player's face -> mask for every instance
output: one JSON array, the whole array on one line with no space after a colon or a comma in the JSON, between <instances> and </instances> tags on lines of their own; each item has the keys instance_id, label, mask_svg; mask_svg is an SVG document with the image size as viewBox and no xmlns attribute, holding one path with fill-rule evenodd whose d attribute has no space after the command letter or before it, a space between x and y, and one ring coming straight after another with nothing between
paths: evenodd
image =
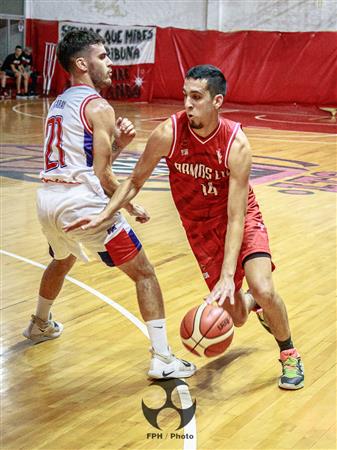
<instances>
[{"instance_id":1,"label":"player's face","mask_svg":"<svg viewBox=\"0 0 337 450\"><path fill-rule=\"evenodd\" d=\"M88 64L88 73L95 87L102 88L107 87L111 85L111 80L112 68L113 64L108 56L105 48L103 44L96 44L90 46L87 60Z\"/></svg>"},{"instance_id":2,"label":"player's face","mask_svg":"<svg viewBox=\"0 0 337 450\"><path fill-rule=\"evenodd\" d=\"M198 129L207 128L215 119L218 120L218 111L216 97L212 98L207 86L207 80L203 79L195 79L189 78L185 80L183 89L185 109L191 128Z\"/></svg>"}]
</instances>

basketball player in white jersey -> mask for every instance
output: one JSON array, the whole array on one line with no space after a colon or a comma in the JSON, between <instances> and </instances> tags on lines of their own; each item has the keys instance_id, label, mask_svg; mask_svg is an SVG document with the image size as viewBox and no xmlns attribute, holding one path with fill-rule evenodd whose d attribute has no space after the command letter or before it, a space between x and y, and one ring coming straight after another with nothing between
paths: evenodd
<instances>
[{"instance_id":1,"label":"basketball player in white jersey","mask_svg":"<svg viewBox=\"0 0 337 450\"><path fill-rule=\"evenodd\" d=\"M44 233L48 241L53 260L44 272L41 282L36 312L23 334L29 339L38 342L59 337L63 329L62 323L52 320L50 310L54 301L61 290L65 277L77 259L87 260L85 248L109 266L117 266L135 282L140 311L147 326L152 346L152 355L149 376L155 378L166 378L189 377L197 370L193 364L177 358L172 354L167 342L165 318L162 294L153 268L147 258L140 242L120 211L96 229L88 231L77 230L66 234L62 228L85 214L99 214L105 207L119 184L110 167L121 151L135 136L134 126L127 118L115 120L114 109L99 94L100 89L110 85L112 64L103 45L104 41L97 33L77 30L68 32L58 45L57 54L59 62L70 73L71 87L55 99L46 118L44 150L44 170L40 173L43 185L38 191L37 200L38 216ZM141 223L150 219L143 207L128 203L125 209Z\"/></svg>"}]
</instances>

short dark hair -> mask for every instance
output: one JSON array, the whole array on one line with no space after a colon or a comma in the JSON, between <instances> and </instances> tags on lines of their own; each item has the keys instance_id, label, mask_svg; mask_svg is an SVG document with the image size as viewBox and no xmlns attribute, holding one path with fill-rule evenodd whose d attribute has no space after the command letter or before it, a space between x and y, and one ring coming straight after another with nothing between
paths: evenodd
<instances>
[{"instance_id":1,"label":"short dark hair","mask_svg":"<svg viewBox=\"0 0 337 450\"><path fill-rule=\"evenodd\" d=\"M21 49L22 51L22 46L18 45L15 47L15 51L17 49Z\"/></svg>"},{"instance_id":2,"label":"short dark hair","mask_svg":"<svg viewBox=\"0 0 337 450\"><path fill-rule=\"evenodd\" d=\"M60 42L58 43L57 50L57 56L58 60L64 69L68 72L70 71L72 60L75 56L84 50L88 49L90 45L93 45L101 43L104 45L105 41L99 34L89 30L81 30L75 29L67 32Z\"/></svg>"},{"instance_id":3,"label":"short dark hair","mask_svg":"<svg viewBox=\"0 0 337 450\"><path fill-rule=\"evenodd\" d=\"M212 97L219 94L226 95L226 80L224 75L220 69L212 65L199 65L193 67L188 70L185 77L186 79L190 78L197 79L206 79L207 83L208 89Z\"/></svg>"}]
</instances>

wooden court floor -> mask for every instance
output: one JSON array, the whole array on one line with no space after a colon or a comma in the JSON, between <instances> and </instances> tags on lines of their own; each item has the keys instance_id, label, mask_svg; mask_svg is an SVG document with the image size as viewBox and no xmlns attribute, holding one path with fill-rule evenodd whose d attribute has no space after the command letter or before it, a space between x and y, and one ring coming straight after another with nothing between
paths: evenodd
<instances>
[{"instance_id":1,"label":"wooden court floor","mask_svg":"<svg viewBox=\"0 0 337 450\"><path fill-rule=\"evenodd\" d=\"M277 346L252 315L244 327L237 329L230 349L218 359L196 358L184 349L179 338L180 321L186 311L201 302L207 290L189 248L170 196L165 165L161 163L137 199L150 211L152 218L148 224L140 225L130 220L155 268L164 293L170 342L176 354L197 363L199 370L185 385L151 384L146 375L149 362L149 342L140 319L133 284L116 269L112 270L94 261L86 265L77 263L53 309L54 317L65 325L62 338L33 346L21 334L35 308L36 297L43 266L49 262L47 247L35 214L35 193L38 187L38 172L41 166L42 122L49 104L40 100L30 101L7 101L0 104L1 132L1 238L2 284L1 316L2 326L2 365L1 448L5 450L82 450L197 449L201 450L240 449L336 449L336 260L336 135L328 133L283 131L268 128L268 123L245 129L253 148L254 158L252 180L269 231L274 261L277 267L274 277L276 285L287 305L294 340L302 355L306 371L305 388L299 391L282 391L276 386L280 369ZM138 137L116 163L116 171L121 179L130 172L150 132L158 122L180 107L168 104L136 105L116 104L116 112L135 121ZM196 413L190 422L178 430L181 415L175 408L186 409L196 400ZM165 406L157 415L159 429L153 427L143 414L142 403L157 410Z\"/></svg>"}]
</instances>

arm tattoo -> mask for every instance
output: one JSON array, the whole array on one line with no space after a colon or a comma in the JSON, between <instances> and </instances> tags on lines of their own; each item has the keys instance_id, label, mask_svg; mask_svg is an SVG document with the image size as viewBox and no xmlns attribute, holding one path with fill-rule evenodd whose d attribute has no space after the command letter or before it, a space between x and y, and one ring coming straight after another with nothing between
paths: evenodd
<instances>
[{"instance_id":1,"label":"arm tattoo","mask_svg":"<svg viewBox=\"0 0 337 450\"><path fill-rule=\"evenodd\" d=\"M122 150L122 148L117 145L116 141L114 141L111 148L112 149L112 153L120 153Z\"/></svg>"}]
</instances>

